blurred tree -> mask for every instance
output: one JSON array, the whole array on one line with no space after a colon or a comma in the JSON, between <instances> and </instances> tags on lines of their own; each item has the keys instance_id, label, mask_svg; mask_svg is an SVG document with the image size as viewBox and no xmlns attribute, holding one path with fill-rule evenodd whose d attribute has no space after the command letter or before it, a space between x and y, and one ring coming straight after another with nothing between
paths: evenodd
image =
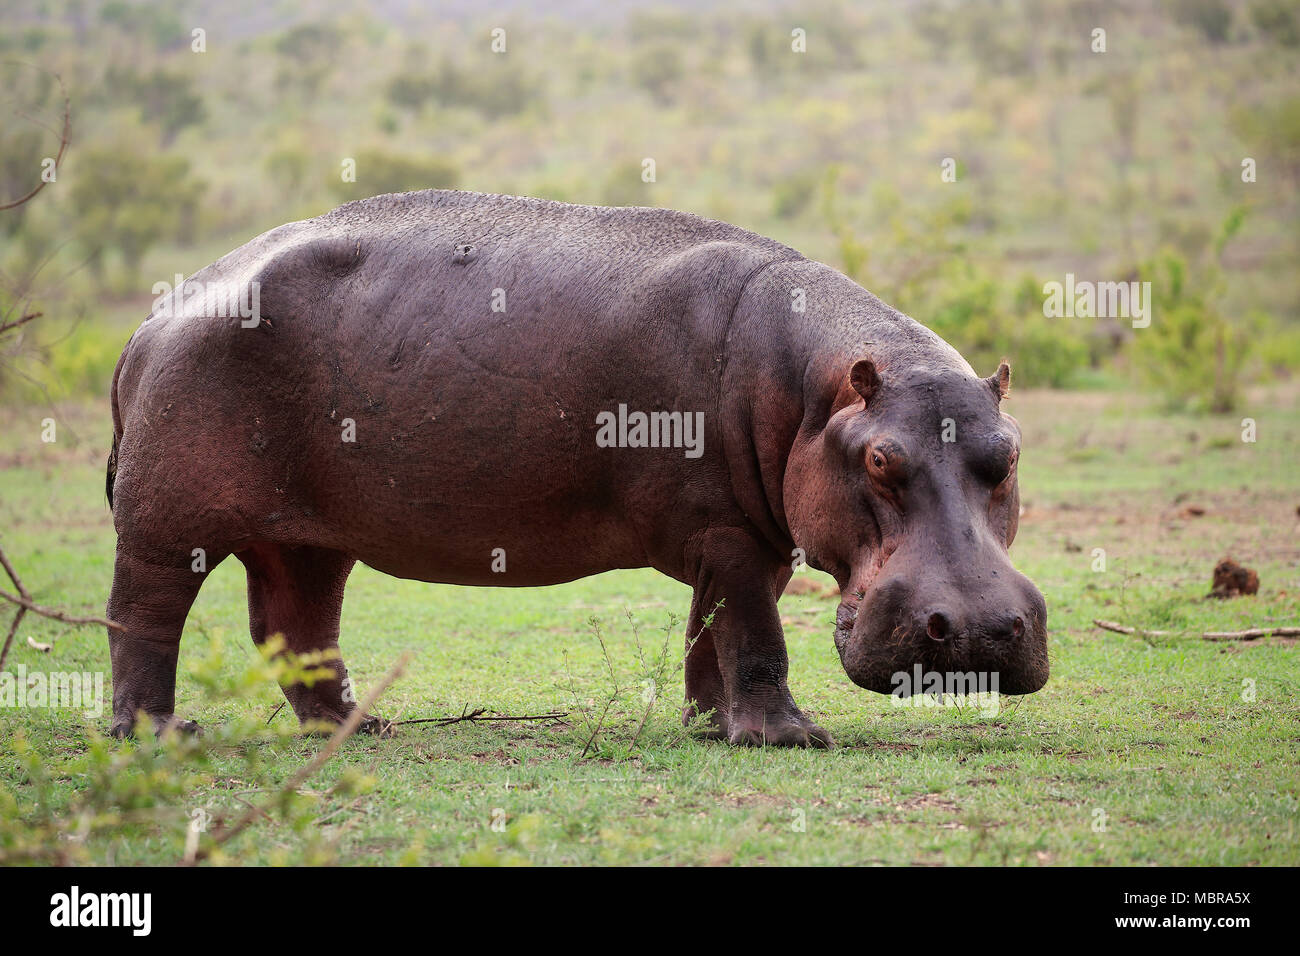
<instances>
[{"instance_id":1,"label":"blurred tree","mask_svg":"<svg viewBox=\"0 0 1300 956\"><path fill-rule=\"evenodd\" d=\"M106 255L115 250L122 260L122 284L127 288L138 279L140 264L149 248L167 238L180 238L192 227L194 216L205 185L191 177L188 161L179 157L136 154L126 143L86 151L79 156L72 174L71 198L77 213L73 229L96 279L104 280Z\"/></svg>"},{"instance_id":2,"label":"blurred tree","mask_svg":"<svg viewBox=\"0 0 1300 956\"><path fill-rule=\"evenodd\" d=\"M1261 34L1283 46L1291 48L1300 45L1300 29L1297 25L1297 21L1294 0L1260 0L1251 6L1251 17L1254 24Z\"/></svg>"},{"instance_id":3,"label":"blurred tree","mask_svg":"<svg viewBox=\"0 0 1300 956\"><path fill-rule=\"evenodd\" d=\"M423 108L434 96L434 83L429 76L411 71L403 71L390 78L385 89L387 100L396 106L416 112Z\"/></svg>"},{"instance_id":4,"label":"blurred tree","mask_svg":"<svg viewBox=\"0 0 1300 956\"><path fill-rule=\"evenodd\" d=\"M357 155L356 183L337 182L332 185L332 190L343 199L355 199L388 193L403 192L432 188L455 188L459 181L459 171L453 163L442 159L394 155L371 150Z\"/></svg>"},{"instance_id":5,"label":"blurred tree","mask_svg":"<svg viewBox=\"0 0 1300 956\"><path fill-rule=\"evenodd\" d=\"M264 162L265 169L276 187L279 195L292 204L304 195L304 184L307 179L310 165L310 157L306 150L295 144L287 144L276 147L268 154Z\"/></svg>"},{"instance_id":6,"label":"blurred tree","mask_svg":"<svg viewBox=\"0 0 1300 956\"><path fill-rule=\"evenodd\" d=\"M631 67L634 82L648 92L658 105L670 105L673 101L675 87L685 73L684 61L676 45L671 43L660 42L638 48L633 57Z\"/></svg>"},{"instance_id":7,"label":"blurred tree","mask_svg":"<svg viewBox=\"0 0 1300 956\"><path fill-rule=\"evenodd\" d=\"M316 97L325 78L335 66L344 41L344 35L340 29L330 24L309 23L294 27L282 34L275 42L275 51L282 59L276 78L276 86L282 90L296 89L305 100Z\"/></svg>"},{"instance_id":8,"label":"blurred tree","mask_svg":"<svg viewBox=\"0 0 1300 956\"><path fill-rule=\"evenodd\" d=\"M1293 96L1273 103L1253 108L1239 107L1230 113L1230 123L1235 133L1244 141L1251 152L1258 151L1271 160L1290 178L1293 187L1300 187L1300 96Z\"/></svg>"},{"instance_id":9,"label":"blurred tree","mask_svg":"<svg viewBox=\"0 0 1300 956\"><path fill-rule=\"evenodd\" d=\"M1194 404L1217 413L1231 412L1239 402L1242 376L1256 330L1254 319L1227 320L1218 307L1224 291L1223 253L1229 241L1241 230L1246 214L1244 207L1236 207L1226 217L1213 247L1213 257L1192 267L1177 253L1165 253L1144 264L1139 271L1144 280L1152 282L1151 302L1159 305L1148 328L1137 330L1132 351L1133 364L1142 378L1164 395L1171 406Z\"/></svg>"},{"instance_id":10,"label":"blurred tree","mask_svg":"<svg viewBox=\"0 0 1300 956\"><path fill-rule=\"evenodd\" d=\"M1134 72L1123 70L1111 75L1106 86L1106 94L1116 139L1116 147L1112 152L1118 174L1118 185L1116 190L1115 209L1122 227L1122 246L1124 257L1131 262L1134 257L1133 244L1133 213L1135 202L1130 182L1130 171L1135 159L1141 94Z\"/></svg>"},{"instance_id":11,"label":"blurred tree","mask_svg":"<svg viewBox=\"0 0 1300 956\"><path fill-rule=\"evenodd\" d=\"M773 214L780 219L793 219L807 211L814 205L817 189L822 181L824 174L815 168L808 168L793 173L778 180L773 187Z\"/></svg>"},{"instance_id":12,"label":"blurred tree","mask_svg":"<svg viewBox=\"0 0 1300 956\"><path fill-rule=\"evenodd\" d=\"M99 15L101 22L117 27L125 35L146 41L156 50L160 51L189 41L189 31L184 27L177 11L163 4L130 3L125 0L108 0L101 9Z\"/></svg>"},{"instance_id":13,"label":"blurred tree","mask_svg":"<svg viewBox=\"0 0 1300 956\"><path fill-rule=\"evenodd\" d=\"M1222 44L1227 41L1233 18L1233 11L1224 0L1171 0L1175 20L1189 27L1199 30L1206 40L1212 44Z\"/></svg>"},{"instance_id":14,"label":"blurred tree","mask_svg":"<svg viewBox=\"0 0 1300 956\"><path fill-rule=\"evenodd\" d=\"M49 151L48 138L41 130L16 124L0 125L0 202L12 200L24 195L40 180L42 160ZM24 204L7 211L0 219L0 234L11 236L17 233L23 223L27 209Z\"/></svg>"},{"instance_id":15,"label":"blurred tree","mask_svg":"<svg viewBox=\"0 0 1300 956\"><path fill-rule=\"evenodd\" d=\"M203 123L207 115L204 102L194 89L194 78L191 73L157 68L148 73L138 73L130 68L113 65L106 71L104 81L105 89L111 92L112 101L138 105L142 121L157 123L160 129L160 146L165 149L172 144L180 131L189 126Z\"/></svg>"},{"instance_id":16,"label":"blurred tree","mask_svg":"<svg viewBox=\"0 0 1300 956\"><path fill-rule=\"evenodd\" d=\"M508 57L492 57L490 66L482 70L462 69L450 56L444 56L432 73L424 74L409 66L389 79L385 94L393 105L414 111L422 109L431 99L444 106L474 109L489 119L499 119L517 114L544 100L544 83L540 77L529 74L519 62Z\"/></svg>"},{"instance_id":17,"label":"blurred tree","mask_svg":"<svg viewBox=\"0 0 1300 956\"><path fill-rule=\"evenodd\" d=\"M612 206L653 206L649 184L643 181L641 164L633 159L613 165L604 185L600 204Z\"/></svg>"},{"instance_id":18,"label":"blurred tree","mask_svg":"<svg viewBox=\"0 0 1300 956\"><path fill-rule=\"evenodd\" d=\"M60 126L55 117L62 112L68 94L55 74L15 61L0 64L0 88L5 90L13 105L12 111L0 125L0 204L11 204L43 184L46 161L61 155L58 136ZM28 208L24 202L5 209L0 221L0 235L12 236L18 233L25 220Z\"/></svg>"}]
</instances>

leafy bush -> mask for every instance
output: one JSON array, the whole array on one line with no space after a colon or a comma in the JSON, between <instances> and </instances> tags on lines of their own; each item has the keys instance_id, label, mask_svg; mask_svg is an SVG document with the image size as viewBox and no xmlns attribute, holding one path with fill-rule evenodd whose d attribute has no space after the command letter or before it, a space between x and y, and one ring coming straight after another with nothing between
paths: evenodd
<instances>
[{"instance_id":1,"label":"leafy bush","mask_svg":"<svg viewBox=\"0 0 1300 956\"><path fill-rule=\"evenodd\" d=\"M1253 23L1260 32L1274 41L1285 47L1295 47L1300 45L1300 29L1297 25L1296 14L1291 0L1262 0L1251 7L1251 15Z\"/></svg>"},{"instance_id":2,"label":"leafy bush","mask_svg":"<svg viewBox=\"0 0 1300 956\"><path fill-rule=\"evenodd\" d=\"M1224 0L1173 0L1172 7L1175 20L1187 26L1199 30L1208 42L1219 45L1227 41L1234 13Z\"/></svg>"},{"instance_id":3,"label":"leafy bush","mask_svg":"<svg viewBox=\"0 0 1300 956\"><path fill-rule=\"evenodd\" d=\"M1198 282L1181 256L1168 252L1140 268L1144 280L1152 282L1153 315L1150 327L1137 331L1130 355L1141 379L1163 394L1171 407L1189 406L1225 413L1234 409L1239 401L1242 372L1251 346L1252 330L1250 321L1228 322L1213 304L1220 290L1220 281L1214 274Z\"/></svg>"},{"instance_id":4,"label":"leafy bush","mask_svg":"<svg viewBox=\"0 0 1300 956\"><path fill-rule=\"evenodd\" d=\"M227 784L237 778L247 792L269 792L255 821L273 818L309 836L305 860L318 865L335 861L338 833L323 825L322 806L343 806L374 786L374 779L347 771L322 792L312 793L285 787L266 764L262 749L297 738L298 728L286 721L271 729L258 717L206 727L203 736L154 735L144 722L137 730L138 740L118 742L103 737L93 725L85 728L85 749L73 748L57 760L42 756L22 732L0 732L6 764L12 769L0 776L0 865L27 863L54 865L83 864L103 856L104 846L129 841L171 842L178 862L207 858L217 862L234 862L263 854L253 826L238 827L249 806ZM267 642L260 657L241 672L228 673L221 641L213 642L207 655L191 667L192 675L212 698L224 701L260 694L268 681L310 683L330 671L319 654L298 657L284 652L283 638Z\"/></svg>"}]
</instances>

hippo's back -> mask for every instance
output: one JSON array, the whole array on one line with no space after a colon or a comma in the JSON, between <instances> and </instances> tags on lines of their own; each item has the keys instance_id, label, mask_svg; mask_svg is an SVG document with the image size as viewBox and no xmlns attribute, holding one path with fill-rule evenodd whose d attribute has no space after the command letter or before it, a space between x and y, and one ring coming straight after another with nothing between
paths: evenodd
<instances>
[{"instance_id":1,"label":"hippo's back","mask_svg":"<svg viewBox=\"0 0 1300 956\"><path fill-rule=\"evenodd\" d=\"M671 210L641 207L596 207L529 198L443 190L426 191L385 195L349 203L319 217L285 225L267 233L203 270L222 280L260 280L264 305L292 310L300 306L294 294L309 302L321 284L342 285L391 318L406 317L401 307L418 297L417 310L426 319L430 311L465 322L486 315L509 315L509 292L542 289L566 301L594 299L609 303L624 295L639 295L656 286L658 278L686 256L696 265L741 268L768 261L801 257L784 245L729 224ZM469 296L485 289L507 291L505 310L485 313ZM706 273L699 278L722 283L725 277ZM456 315L447 314L438 306L456 304Z\"/></svg>"},{"instance_id":2,"label":"hippo's back","mask_svg":"<svg viewBox=\"0 0 1300 956\"><path fill-rule=\"evenodd\" d=\"M215 518L249 540L268 537L334 546L394 574L474 584L481 551L508 546L519 561L538 563L535 584L652 560L655 536L673 537L672 514L694 523L702 510L729 507L719 419L720 368L728 323L747 280L765 264L801 258L789 248L736 227L669 210L578 206L542 200L446 191L379 196L267 232L193 276L186 285L257 290L255 318L214 316L202 296L181 297L174 309L145 321L119 362L115 407L122 444L119 485L155 488L178 457L203 464L185 497L219 501L234 511ZM680 448L646 448L631 456L596 445L597 416L620 407L704 415L704 455L687 460Z\"/></svg>"}]
</instances>

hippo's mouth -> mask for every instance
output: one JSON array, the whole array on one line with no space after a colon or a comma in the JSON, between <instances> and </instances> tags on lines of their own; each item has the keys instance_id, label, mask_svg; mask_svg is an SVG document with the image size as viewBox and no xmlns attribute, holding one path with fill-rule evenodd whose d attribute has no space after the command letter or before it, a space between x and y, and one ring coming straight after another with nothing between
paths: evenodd
<instances>
[{"instance_id":1,"label":"hippo's mouth","mask_svg":"<svg viewBox=\"0 0 1300 956\"><path fill-rule=\"evenodd\" d=\"M833 641L846 672L855 684L877 693L899 695L901 686L914 686L913 675L919 672L947 678L952 675L973 676L1001 694L1015 695L1033 693L1045 684L1049 673L1045 617L1033 616L1023 634L1013 641L990 642L973 635L956 636L941 643L901 625L876 617L872 603L860 592L845 596L837 608ZM913 691L903 690L903 697Z\"/></svg>"},{"instance_id":2,"label":"hippo's mouth","mask_svg":"<svg viewBox=\"0 0 1300 956\"><path fill-rule=\"evenodd\" d=\"M837 608L834 635L835 645L842 658L856 626L861 600L860 594L853 599L843 599Z\"/></svg>"}]
</instances>

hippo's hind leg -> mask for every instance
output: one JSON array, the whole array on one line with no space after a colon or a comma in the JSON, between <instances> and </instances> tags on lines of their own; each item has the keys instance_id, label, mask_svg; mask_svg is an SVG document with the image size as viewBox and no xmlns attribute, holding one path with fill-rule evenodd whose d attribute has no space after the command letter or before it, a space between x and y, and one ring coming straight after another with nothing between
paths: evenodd
<instances>
[{"instance_id":1,"label":"hippo's hind leg","mask_svg":"<svg viewBox=\"0 0 1300 956\"><path fill-rule=\"evenodd\" d=\"M121 625L123 630L108 629L112 673L113 707L112 734L120 738L132 735L139 714L144 713L152 722L157 733L170 729L197 733L197 724L174 716L176 671L181 637L186 617L210 568L220 562L220 556L209 556L203 571L194 571L190 556L178 557L175 563L146 560L129 552L119 539L112 588L106 611L109 619Z\"/></svg>"},{"instance_id":2,"label":"hippo's hind leg","mask_svg":"<svg viewBox=\"0 0 1300 956\"><path fill-rule=\"evenodd\" d=\"M356 698L338 649L342 603L346 581L356 559L339 551L311 546L295 547L272 543L259 543L236 553L247 571L250 628L253 639L260 646L276 633L284 636L286 650L299 655L314 652L334 652L323 665L332 669L334 676L314 681L309 688L301 682L282 686L286 697L302 725L341 724L356 707ZM384 729L380 719L367 715L359 729L374 733Z\"/></svg>"},{"instance_id":3,"label":"hippo's hind leg","mask_svg":"<svg viewBox=\"0 0 1300 956\"><path fill-rule=\"evenodd\" d=\"M788 660L776 602L790 572L757 538L739 528L714 528L704 534L699 542L698 567L688 640L699 635L690 649L686 665L687 719L693 714L692 699L701 714L711 708L717 711L712 736L724 736L733 744L831 747L832 737L799 710L787 686ZM702 619L717 608L711 626L704 628Z\"/></svg>"},{"instance_id":4,"label":"hippo's hind leg","mask_svg":"<svg viewBox=\"0 0 1300 956\"><path fill-rule=\"evenodd\" d=\"M686 635L687 649L684 671L686 691L686 703L683 710L683 723L688 724L698 716L709 715L701 734L710 739L728 739L728 698L719 667L712 631L704 626L706 618L712 609L701 607L701 590L697 589L693 598Z\"/></svg>"}]
</instances>

